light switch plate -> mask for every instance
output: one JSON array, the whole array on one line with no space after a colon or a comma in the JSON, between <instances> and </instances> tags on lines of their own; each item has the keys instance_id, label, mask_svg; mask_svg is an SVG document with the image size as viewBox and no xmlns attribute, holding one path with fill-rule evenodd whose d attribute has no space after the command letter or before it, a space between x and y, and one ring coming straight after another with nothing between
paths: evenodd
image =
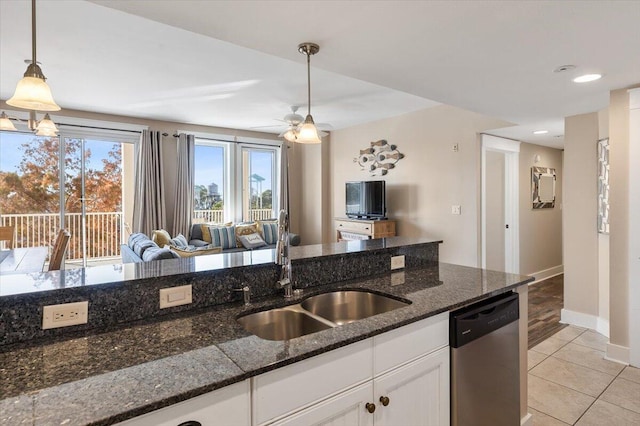
<instances>
[{"instance_id":1,"label":"light switch plate","mask_svg":"<svg viewBox=\"0 0 640 426\"><path fill-rule=\"evenodd\" d=\"M88 323L88 301L84 301L82 302L78 302L54 305L43 306L43 316L42 329L50 329Z\"/></svg>"},{"instance_id":2,"label":"light switch plate","mask_svg":"<svg viewBox=\"0 0 640 426\"><path fill-rule=\"evenodd\" d=\"M405 267L405 257L404 255L401 255L397 256L392 256L391 259L391 270L400 269Z\"/></svg>"},{"instance_id":3,"label":"light switch plate","mask_svg":"<svg viewBox=\"0 0 640 426\"><path fill-rule=\"evenodd\" d=\"M183 305L192 303L192 286L190 285L160 289L159 293L160 297L160 309Z\"/></svg>"}]
</instances>

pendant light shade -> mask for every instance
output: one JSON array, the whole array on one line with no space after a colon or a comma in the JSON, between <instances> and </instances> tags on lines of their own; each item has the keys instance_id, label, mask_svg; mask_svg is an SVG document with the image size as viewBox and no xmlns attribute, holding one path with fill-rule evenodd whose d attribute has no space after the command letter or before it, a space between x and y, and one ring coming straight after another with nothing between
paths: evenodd
<instances>
[{"instance_id":1,"label":"pendant light shade","mask_svg":"<svg viewBox=\"0 0 640 426\"><path fill-rule=\"evenodd\" d=\"M46 79L36 59L36 9L35 0L32 0L32 59L22 79L18 82L14 95L7 101L7 104L18 108L43 111L57 111L61 109L54 101L49 87L46 82Z\"/></svg>"},{"instance_id":2,"label":"pendant light shade","mask_svg":"<svg viewBox=\"0 0 640 426\"><path fill-rule=\"evenodd\" d=\"M0 114L0 131L17 131L17 130L10 119L9 118L4 111Z\"/></svg>"},{"instance_id":3,"label":"pendant light shade","mask_svg":"<svg viewBox=\"0 0 640 426\"><path fill-rule=\"evenodd\" d=\"M297 141L298 133L296 129L294 128L290 128L282 135L286 140L291 142L295 142Z\"/></svg>"},{"instance_id":4,"label":"pendant light shade","mask_svg":"<svg viewBox=\"0 0 640 426\"><path fill-rule=\"evenodd\" d=\"M308 97L308 113L302 126L299 128L297 137L294 142L309 144L316 144L321 143L317 128L311 115L311 94L310 71L310 56L316 54L319 50L319 45L314 43L306 42L298 45L298 51L307 56Z\"/></svg>"},{"instance_id":5,"label":"pendant light shade","mask_svg":"<svg viewBox=\"0 0 640 426\"><path fill-rule=\"evenodd\" d=\"M306 119L300 128L298 132L298 136L295 142L306 144L316 144L321 143L317 128L315 124L311 115L307 115Z\"/></svg>"},{"instance_id":6,"label":"pendant light shade","mask_svg":"<svg viewBox=\"0 0 640 426\"><path fill-rule=\"evenodd\" d=\"M57 136L58 129L54 123L50 118L49 114L47 113L42 120L39 121L37 126L35 130L37 136L46 136L53 137Z\"/></svg>"}]
</instances>

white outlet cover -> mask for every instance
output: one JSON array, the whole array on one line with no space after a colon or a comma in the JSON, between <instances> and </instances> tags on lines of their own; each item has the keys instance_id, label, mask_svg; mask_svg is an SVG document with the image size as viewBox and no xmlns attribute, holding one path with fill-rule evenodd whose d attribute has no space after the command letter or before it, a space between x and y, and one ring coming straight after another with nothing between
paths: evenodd
<instances>
[{"instance_id":1,"label":"white outlet cover","mask_svg":"<svg viewBox=\"0 0 640 426\"><path fill-rule=\"evenodd\" d=\"M78 302L63 304L44 306L43 309L43 316L42 329L48 329L71 326L73 325L84 324L88 322L88 301L84 301L82 302Z\"/></svg>"},{"instance_id":2,"label":"white outlet cover","mask_svg":"<svg viewBox=\"0 0 640 426\"><path fill-rule=\"evenodd\" d=\"M398 256L392 256L391 259L391 270L400 269L404 268L405 266L405 257L404 255L400 255Z\"/></svg>"},{"instance_id":3,"label":"white outlet cover","mask_svg":"<svg viewBox=\"0 0 640 426\"><path fill-rule=\"evenodd\" d=\"M461 215L461 206L459 205L452 205L451 209L451 213L454 215Z\"/></svg>"},{"instance_id":4,"label":"white outlet cover","mask_svg":"<svg viewBox=\"0 0 640 426\"><path fill-rule=\"evenodd\" d=\"M184 286L174 287L162 289L161 288L159 292L160 296L160 309L183 305L192 303L192 285L186 285Z\"/></svg>"}]
</instances>

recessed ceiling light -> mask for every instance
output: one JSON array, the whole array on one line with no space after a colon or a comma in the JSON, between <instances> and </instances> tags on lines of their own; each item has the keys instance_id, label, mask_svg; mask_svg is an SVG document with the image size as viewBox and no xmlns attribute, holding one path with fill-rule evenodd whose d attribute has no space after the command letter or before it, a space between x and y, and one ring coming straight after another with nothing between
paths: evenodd
<instances>
[{"instance_id":1,"label":"recessed ceiling light","mask_svg":"<svg viewBox=\"0 0 640 426\"><path fill-rule=\"evenodd\" d=\"M549 133L548 132L548 130L535 130L537 131L533 131L533 134L540 135Z\"/></svg>"},{"instance_id":2,"label":"recessed ceiling light","mask_svg":"<svg viewBox=\"0 0 640 426\"><path fill-rule=\"evenodd\" d=\"M587 74L576 77L572 80L577 83L582 83L594 81L599 79L603 76L600 74Z\"/></svg>"}]
</instances>

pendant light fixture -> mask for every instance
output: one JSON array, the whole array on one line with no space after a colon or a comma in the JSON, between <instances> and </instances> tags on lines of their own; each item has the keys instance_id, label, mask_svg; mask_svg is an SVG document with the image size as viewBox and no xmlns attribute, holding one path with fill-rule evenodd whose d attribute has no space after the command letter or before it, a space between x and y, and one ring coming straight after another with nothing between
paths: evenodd
<instances>
[{"instance_id":1,"label":"pendant light fixture","mask_svg":"<svg viewBox=\"0 0 640 426\"><path fill-rule=\"evenodd\" d=\"M15 127L10 119L3 110L0 115L0 131L17 131L16 127Z\"/></svg>"},{"instance_id":2,"label":"pendant light fixture","mask_svg":"<svg viewBox=\"0 0 640 426\"><path fill-rule=\"evenodd\" d=\"M307 69L308 91L308 113L298 132L294 142L308 144L314 144L321 143L317 128L311 115L310 109L311 107L311 94L310 71L310 56L319 52L319 45L314 43L306 42L300 44L298 47L298 51L307 56Z\"/></svg>"},{"instance_id":3,"label":"pendant light fixture","mask_svg":"<svg viewBox=\"0 0 640 426\"><path fill-rule=\"evenodd\" d=\"M13 97L8 100L7 104L18 108L42 111L57 111L61 109L54 101L49 87L46 82L46 78L37 62L36 51L36 7L35 0L32 0L32 58L31 62L28 66L23 78L18 83Z\"/></svg>"}]
</instances>

